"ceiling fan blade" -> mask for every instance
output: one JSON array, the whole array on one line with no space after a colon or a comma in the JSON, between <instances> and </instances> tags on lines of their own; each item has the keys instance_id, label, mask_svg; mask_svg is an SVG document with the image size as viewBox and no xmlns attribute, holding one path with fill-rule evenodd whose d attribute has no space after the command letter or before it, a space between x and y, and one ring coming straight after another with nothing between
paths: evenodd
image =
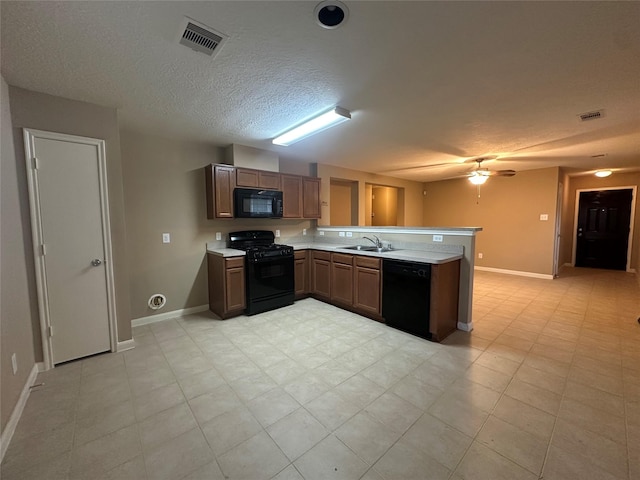
<instances>
[{"instance_id":1,"label":"ceiling fan blade","mask_svg":"<svg viewBox=\"0 0 640 480\"><path fill-rule=\"evenodd\" d=\"M443 163L431 164L397 168L384 170L383 170L378 173L395 172L415 170L426 170L432 168L439 168L449 166L460 165L457 163L445 162Z\"/></svg>"},{"instance_id":2,"label":"ceiling fan blade","mask_svg":"<svg viewBox=\"0 0 640 480\"><path fill-rule=\"evenodd\" d=\"M497 176L505 176L510 177L515 176L517 172L514 170L498 170L493 172L490 174Z\"/></svg>"}]
</instances>

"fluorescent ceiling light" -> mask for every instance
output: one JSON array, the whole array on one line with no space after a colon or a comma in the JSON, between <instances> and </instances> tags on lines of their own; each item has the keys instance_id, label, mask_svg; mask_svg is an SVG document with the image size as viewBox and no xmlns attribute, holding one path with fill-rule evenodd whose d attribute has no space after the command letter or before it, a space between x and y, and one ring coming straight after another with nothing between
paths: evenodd
<instances>
[{"instance_id":1,"label":"fluorescent ceiling light","mask_svg":"<svg viewBox=\"0 0 640 480\"><path fill-rule=\"evenodd\" d=\"M595 172L595 173L596 176L602 178L610 176L612 173L612 171L610 170L602 170L600 171Z\"/></svg>"},{"instance_id":2,"label":"fluorescent ceiling light","mask_svg":"<svg viewBox=\"0 0 640 480\"><path fill-rule=\"evenodd\" d=\"M288 131L272 140L273 144L284 146L288 146L307 137L350 119L351 115L349 111L340 107L336 107L331 110L320 115Z\"/></svg>"},{"instance_id":3,"label":"fluorescent ceiling light","mask_svg":"<svg viewBox=\"0 0 640 480\"><path fill-rule=\"evenodd\" d=\"M480 172L473 172L471 176L469 176L469 180L472 184L477 185L481 185L485 183L489 177L486 175Z\"/></svg>"}]
</instances>

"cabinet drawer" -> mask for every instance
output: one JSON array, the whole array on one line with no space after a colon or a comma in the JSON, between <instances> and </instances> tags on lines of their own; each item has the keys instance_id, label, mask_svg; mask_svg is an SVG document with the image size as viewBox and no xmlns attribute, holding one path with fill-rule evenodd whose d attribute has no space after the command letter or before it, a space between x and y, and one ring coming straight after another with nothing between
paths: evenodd
<instances>
[{"instance_id":1,"label":"cabinet drawer","mask_svg":"<svg viewBox=\"0 0 640 480\"><path fill-rule=\"evenodd\" d=\"M367 256L356 255L355 258L356 266L369 268L376 269L380 270L380 264L381 260L378 258L367 257Z\"/></svg>"},{"instance_id":2,"label":"cabinet drawer","mask_svg":"<svg viewBox=\"0 0 640 480\"><path fill-rule=\"evenodd\" d=\"M230 268L236 268L243 267L244 265L244 257L234 257L230 258L227 258L225 264L225 268L229 269Z\"/></svg>"},{"instance_id":3,"label":"cabinet drawer","mask_svg":"<svg viewBox=\"0 0 640 480\"><path fill-rule=\"evenodd\" d=\"M294 252L294 257L296 260L305 259L307 258L307 250L299 250Z\"/></svg>"},{"instance_id":4,"label":"cabinet drawer","mask_svg":"<svg viewBox=\"0 0 640 480\"><path fill-rule=\"evenodd\" d=\"M348 254L344 254L334 253L332 255L332 262L337 263L349 265L353 265L353 256Z\"/></svg>"},{"instance_id":5,"label":"cabinet drawer","mask_svg":"<svg viewBox=\"0 0 640 480\"><path fill-rule=\"evenodd\" d=\"M313 250L313 258L315 259L319 259L329 261L331 260L331 253L317 250Z\"/></svg>"}]
</instances>

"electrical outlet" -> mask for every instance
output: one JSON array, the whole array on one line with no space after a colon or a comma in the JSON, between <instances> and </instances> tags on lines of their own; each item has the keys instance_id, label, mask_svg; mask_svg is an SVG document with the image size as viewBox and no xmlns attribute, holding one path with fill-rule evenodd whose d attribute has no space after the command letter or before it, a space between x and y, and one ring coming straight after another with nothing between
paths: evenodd
<instances>
[{"instance_id":1,"label":"electrical outlet","mask_svg":"<svg viewBox=\"0 0 640 480\"><path fill-rule=\"evenodd\" d=\"M303 229L302 234L304 236L308 235L307 234L307 229L305 229L307 228Z\"/></svg>"},{"instance_id":2,"label":"electrical outlet","mask_svg":"<svg viewBox=\"0 0 640 480\"><path fill-rule=\"evenodd\" d=\"M433 242L443 242L443 235L433 235Z\"/></svg>"},{"instance_id":3,"label":"electrical outlet","mask_svg":"<svg viewBox=\"0 0 640 480\"><path fill-rule=\"evenodd\" d=\"M478 258L481 259L483 258L483 253L478 253Z\"/></svg>"},{"instance_id":4,"label":"electrical outlet","mask_svg":"<svg viewBox=\"0 0 640 480\"><path fill-rule=\"evenodd\" d=\"M18 367L17 362L17 358L15 353L13 353L11 357L13 375L16 375L17 373Z\"/></svg>"},{"instance_id":5,"label":"electrical outlet","mask_svg":"<svg viewBox=\"0 0 640 480\"><path fill-rule=\"evenodd\" d=\"M162 242L165 243L170 243L170 234L168 233L163 233L162 236Z\"/></svg>"},{"instance_id":6,"label":"electrical outlet","mask_svg":"<svg viewBox=\"0 0 640 480\"><path fill-rule=\"evenodd\" d=\"M324 236L325 234L325 232L321 230L320 232L319 230L319 236Z\"/></svg>"},{"instance_id":7,"label":"electrical outlet","mask_svg":"<svg viewBox=\"0 0 640 480\"><path fill-rule=\"evenodd\" d=\"M216 240L219 241L223 238L222 237L221 232L216 232L215 237Z\"/></svg>"},{"instance_id":8,"label":"electrical outlet","mask_svg":"<svg viewBox=\"0 0 640 480\"><path fill-rule=\"evenodd\" d=\"M345 237L345 232L339 232L339 237Z\"/></svg>"},{"instance_id":9,"label":"electrical outlet","mask_svg":"<svg viewBox=\"0 0 640 480\"><path fill-rule=\"evenodd\" d=\"M540 214L540 221L548 221L548 214Z\"/></svg>"},{"instance_id":10,"label":"electrical outlet","mask_svg":"<svg viewBox=\"0 0 640 480\"><path fill-rule=\"evenodd\" d=\"M275 231L275 237L278 238L280 237L280 231L281 230L277 229Z\"/></svg>"},{"instance_id":11,"label":"electrical outlet","mask_svg":"<svg viewBox=\"0 0 640 480\"><path fill-rule=\"evenodd\" d=\"M351 237L353 236L353 232L349 232L351 231L347 232L346 233L346 237Z\"/></svg>"}]
</instances>

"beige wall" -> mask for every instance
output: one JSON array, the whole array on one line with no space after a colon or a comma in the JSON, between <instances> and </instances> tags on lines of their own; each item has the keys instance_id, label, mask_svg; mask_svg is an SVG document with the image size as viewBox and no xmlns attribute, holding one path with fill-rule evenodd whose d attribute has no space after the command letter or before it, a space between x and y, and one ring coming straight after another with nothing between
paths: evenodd
<instances>
[{"instance_id":1,"label":"beige wall","mask_svg":"<svg viewBox=\"0 0 640 480\"><path fill-rule=\"evenodd\" d=\"M1 134L0 203L2 221L0 227L0 343L0 431L4 432L8 420L16 404L22 390L35 363L35 352L33 328L38 328L39 319L35 292L32 288L34 274L32 263L26 262L31 253L31 240L28 205L24 203L26 192L26 175L23 158L16 157L13 138L8 86L2 77L1 84L0 106L1 110L0 125ZM18 369L16 376L12 374L11 354L16 354Z\"/></svg>"},{"instance_id":2,"label":"beige wall","mask_svg":"<svg viewBox=\"0 0 640 480\"><path fill-rule=\"evenodd\" d=\"M322 216L317 225L333 225L330 216L330 182L331 178L354 181L358 182L358 203L359 207L358 220L358 225L363 226L368 224L366 220L366 183L370 184L396 187L404 189L404 194L400 199L398 206L398 226L421 226L423 221L423 183L390 177L329 165L317 164L318 177L322 178L321 194Z\"/></svg>"},{"instance_id":3,"label":"beige wall","mask_svg":"<svg viewBox=\"0 0 640 480\"><path fill-rule=\"evenodd\" d=\"M118 335L118 340L123 341L131 338L129 302L129 280L126 245L119 129L116 109L57 97L9 86L16 157L20 163L24 158L24 147L22 137L22 127L81 136L104 139L106 143L107 176L115 279ZM27 208L28 202L26 174L19 177L22 204ZM33 302L37 302L34 277L31 275L29 286ZM41 346L39 326L35 320L33 327L36 345ZM33 260L29 251L27 261L29 270L33 272ZM30 229L29 217L22 217L23 228ZM37 347L36 356L37 361L42 361L41 347Z\"/></svg>"},{"instance_id":4,"label":"beige wall","mask_svg":"<svg viewBox=\"0 0 640 480\"><path fill-rule=\"evenodd\" d=\"M353 182L347 182L331 180L330 185L330 196L331 200L330 205L330 217L332 225L340 226L347 225L352 225L352 188Z\"/></svg>"},{"instance_id":5,"label":"beige wall","mask_svg":"<svg viewBox=\"0 0 640 480\"><path fill-rule=\"evenodd\" d=\"M424 226L446 226L450 227L477 226L484 230L477 235L475 265L479 266L548 275L553 274L553 261L557 192L559 177L559 168L550 168L519 172L515 177L492 177L481 188L481 197L477 199L477 188L464 179L425 183L426 195L424 201ZM548 214L548 221L539 221L540 214ZM478 258L478 253L483 253L483 259Z\"/></svg>"},{"instance_id":6,"label":"beige wall","mask_svg":"<svg viewBox=\"0 0 640 480\"><path fill-rule=\"evenodd\" d=\"M572 263L573 243L576 229L575 224L576 190L596 190L602 188L640 186L640 172L632 172L630 173L614 173L610 177L600 178L590 175L570 176L565 178L566 187L565 196L566 201L563 206L561 238L561 263ZM636 197L636 208L634 224L633 241L631 248L631 268L640 271L640 206Z\"/></svg>"},{"instance_id":7,"label":"beige wall","mask_svg":"<svg viewBox=\"0 0 640 480\"><path fill-rule=\"evenodd\" d=\"M187 142L123 129L121 135L128 249L130 256L131 319L187 308L208 305L208 288L206 266L206 243L215 241L215 233L220 232L222 236L221 247L225 244L230 231L254 229L281 230L280 243L289 238L302 235L302 230L311 228L311 221L235 219L207 220L206 215L205 180L204 168L207 164L221 162L224 154L223 149L210 144ZM167 304L160 311L151 310L147 304L149 297L157 292L167 296ZM283 162L287 173L305 174L310 164L290 164ZM162 233L171 233L171 244L162 244Z\"/></svg>"}]
</instances>

